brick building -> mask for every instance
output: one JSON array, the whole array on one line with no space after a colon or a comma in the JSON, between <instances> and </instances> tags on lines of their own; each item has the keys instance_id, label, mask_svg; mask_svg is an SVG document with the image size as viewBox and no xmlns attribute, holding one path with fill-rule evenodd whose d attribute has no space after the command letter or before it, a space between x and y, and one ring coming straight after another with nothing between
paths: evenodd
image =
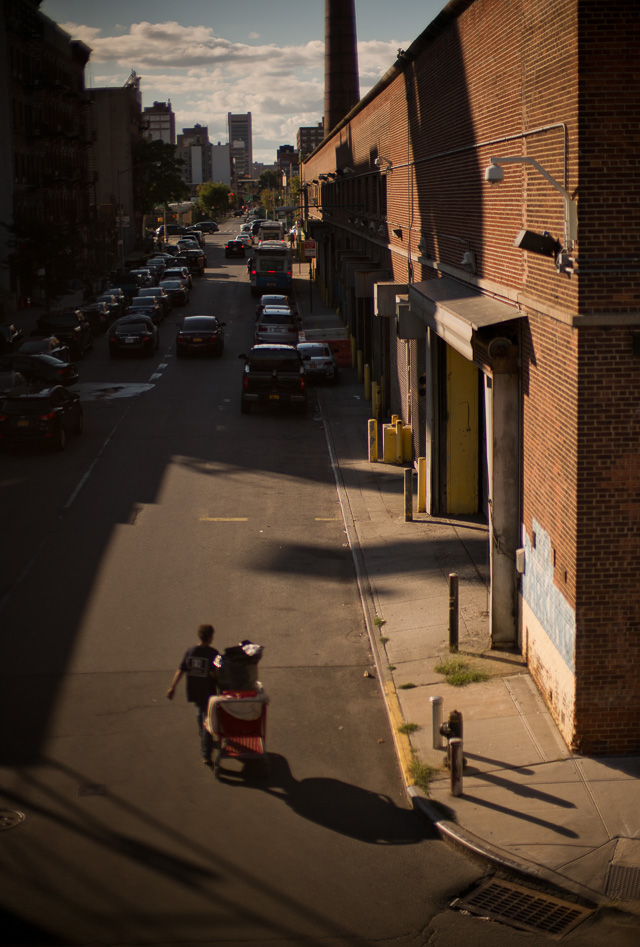
<instances>
[{"instance_id":1,"label":"brick building","mask_svg":"<svg viewBox=\"0 0 640 947\"><path fill-rule=\"evenodd\" d=\"M623 753L640 751L640 592L636 564L640 554L640 290L637 138L640 116L640 22L634 5L622 0L452 0L304 163L301 169L309 231L317 238L317 278L327 298L341 308L362 362L371 366L374 405L384 419L393 411L411 425L415 458L426 457L427 512L437 516L474 516L486 522L490 556L489 608L493 647L519 647L569 746L587 753Z\"/></svg>"},{"instance_id":2,"label":"brick building","mask_svg":"<svg viewBox=\"0 0 640 947\"><path fill-rule=\"evenodd\" d=\"M61 267L60 252L63 236L70 244L72 236L80 249L78 267L84 262L90 237L92 176L89 169L87 109L84 91L84 69L91 52L87 46L71 37L40 11L36 0L8 0L0 6L0 48L4 53L0 67L0 102L3 107L0 122L3 131L0 159L3 172L1 205L2 209L0 309L7 316L28 297L38 299L51 291L55 273Z\"/></svg>"}]
</instances>

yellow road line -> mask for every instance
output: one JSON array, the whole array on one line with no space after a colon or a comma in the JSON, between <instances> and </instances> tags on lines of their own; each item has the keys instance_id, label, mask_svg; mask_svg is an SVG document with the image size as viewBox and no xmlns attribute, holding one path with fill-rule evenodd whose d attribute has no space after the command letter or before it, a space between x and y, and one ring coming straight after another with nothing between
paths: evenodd
<instances>
[{"instance_id":1,"label":"yellow road line","mask_svg":"<svg viewBox=\"0 0 640 947\"><path fill-rule=\"evenodd\" d=\"M411 745L408 735L399 732L399 727L405 722L401 710L397 693L393 681L384 681L383 685L387 707L392 726L392 731L399 761L405 784L409 787L413 782L410 773L410 765L413 757Z\"/></svg>"},{"instance_id":2,"label":"yellow road line","mask_svg":"<svg viewBox=\"0 0 640 947\"><path fill-rule=\"evenodd\" d=\"M247 522L249 517L200 517L200 521L205 522Z\"/></svg>"}]
</instances>

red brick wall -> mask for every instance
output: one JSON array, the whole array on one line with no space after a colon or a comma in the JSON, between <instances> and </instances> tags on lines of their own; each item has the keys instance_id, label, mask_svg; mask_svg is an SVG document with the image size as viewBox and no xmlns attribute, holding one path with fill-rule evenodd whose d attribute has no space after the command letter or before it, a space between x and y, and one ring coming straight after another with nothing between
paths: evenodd
<instances>
[{"instance_id":1,"label":"red brick wall","mask_svg":"<svg viewBox=\"0 0 640 947\"><path fill-rule=\"evenodd\" d=\"M372 160L378 153L394 162L387 174L387 217L393 276L400 282L430 278L441 272L474 282L459 266L465 248L475 252L480 289L518 304L529 317L522 321L522 521L530 538L534 520L550 539L554 585L576 616L576 692L572 741L587 753L640 751L640 588L636 565L640 556L640 357L632 355L632 326L640 327L640 162L640 20L637 3L622 0L474 0L438 32L426 35L420 56L314 159L312 178L345 162L364 175L357 194L370 203L376 173ZM575 275L557 274L553 260L515 249L512 241L522 228L564 237L562 196L536 171L520 165L504 166L504 182L494 188L483 181L490 156L532 156L577 200L579 224ZM545 685L546 668L539 663L534 673L555 714L566 714L567 695L551 695ZM366 252L381 253L362 233L357 242ZM421 236L428 247L419 263ZM391 227L402 227L402 239L391 234Z\"/></svg>"}]
</instances>

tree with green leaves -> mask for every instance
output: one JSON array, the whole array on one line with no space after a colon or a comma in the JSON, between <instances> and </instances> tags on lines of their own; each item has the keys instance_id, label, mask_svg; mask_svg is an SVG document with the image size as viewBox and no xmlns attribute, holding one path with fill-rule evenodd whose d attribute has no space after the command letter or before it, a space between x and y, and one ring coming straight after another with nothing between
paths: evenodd
<instances>
[{"instance_id":1,"label":"tree with green leaves","mask_svg":"<svg viewBox=\"0 0 640 947\"><path fill-rule=\"evenodd\" d=\"M135 212L138 216L151 212L156 205L187 199L190 193L189 188L182 177L184 162L176 155L176 147L160 140L149 141L141 139L135 143L133 150L133 179Z\"/></svg>"},{"instance_id":2,"label":"tree with green leaves","mask_svg":"<svg viewBox=\"0 0 640 947\"><path fill-rule=\"evenodd\" d=\"M279 191L281 187L281 179L279 173L274 169L267 169L259 175L257 184L260 191L269 190L274 190Z\"/></svg>"},{"instance_id":3,"label":"tree with green leaves","mask_svg":"<svg viewBox=\"0 0 640 947\"><path fill-rule=\"evenodd\" d=\"M229 195L231 191L230 187L224 184L208 181L198 186L197 191L197 200L204 213L212 217L221 216L227 213L229 208Z\"/></svg>"}]
</instances>

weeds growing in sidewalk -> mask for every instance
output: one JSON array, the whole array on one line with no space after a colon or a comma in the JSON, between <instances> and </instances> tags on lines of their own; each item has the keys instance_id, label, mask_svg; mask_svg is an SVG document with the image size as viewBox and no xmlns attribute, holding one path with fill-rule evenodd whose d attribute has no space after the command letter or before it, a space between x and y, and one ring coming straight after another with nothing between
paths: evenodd
<instances>
[{"instance_id":1,"label":"weeds growing in sidewalk","mask_svg":"<svg viewBox=\"0 0 640 947\"><path fill-rule=\"evenodd\" d=\"M409 774L416 786L424 792L428 794L430 784L437 774L438 770L427 763L423 762L414 756L409 765Z\"/></svg>"},{"instance_id":2,"label":"weeds growing in sidewalk","mask_svg":"<svg viewBox=\"0 0 640 947\"><path fill-rule=\"evenodd\" d=\"M387 621L379 616L376 616L375 620L374 618L374 623L378 628L382 626Z\"/></svg>"},{"instance_id":3,"label":"weeds growing in sidewalk","mask_svg":"<svg viewBox=\"0 0 640 947\"><path fill-rule=\"evenodd\" d=\"M470 664L462 658L456 657L443 662L435 667L435 672L443 675L447 683L453 686L460 687L476 682L484 681L489 678L489 674L477 668Z\"/></svg>"},{"instance_id":4,"label":"weeds growing in sidewalk","mask_svg":"<svg viewBox=\"0 0 640 947\"><path fill-rule=\"evenodd\" d=\"M383 645L387 643L389 640L389 638L385 636L380 636L379 638L379 642Z\"/></svg>"},{"instance_id":5,"label":"weeds growing in sidewalk","mask_svg":"<svg viewBox=\"0 0 640 947\"><path fill-rule=\"evenodd\" d=\"M397 666L390 664L387 666L387 669L391 672L395 671Z\"/></svg>"},{"instance_id":6,"label":"weeds growing in sidewalk","mask_svg":"<svg viewBox=\"0 0 640 947\"><path fill-rule=\"evenodd\" d=\"M417 723L407 722L398 727L398 732L404 734L409 734L414 732L420 729L420 727Z\"/></svg>"},{"instance_id":7,"label":"weeds growing in sidewalk","mask_svg":"<svg viewBox=\"0 0 640 947\"><path fill-rule=\"evenodd\" d=\"M408 683L401 684L399 685L399 689L412 689L418 686L413 683L408 682Z\"/></svg>"}]
</instances>

